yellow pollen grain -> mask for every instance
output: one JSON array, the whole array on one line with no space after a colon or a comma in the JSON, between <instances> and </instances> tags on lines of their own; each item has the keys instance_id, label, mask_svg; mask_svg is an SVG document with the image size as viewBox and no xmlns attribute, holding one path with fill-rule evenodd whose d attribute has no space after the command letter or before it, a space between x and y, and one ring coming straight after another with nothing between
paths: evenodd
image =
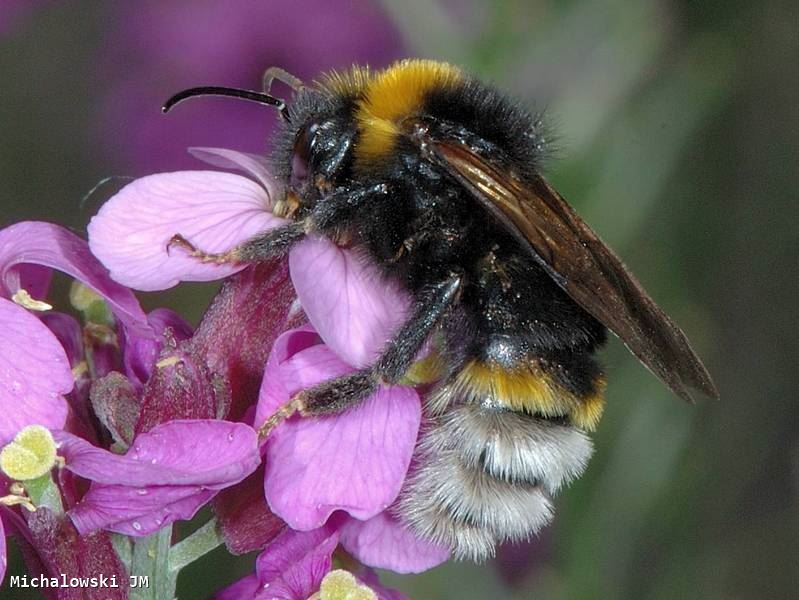
<instances>
[{"instance_id":1,"label":"yellow pollen grain","mask_svg":"<svg viewBox=\"0 0 799 600\"><path fill-rule=\"evenodd\" d=\"M75 365L71 370L73 377L76 381L89 373L89 367L87 361L84 360Z\"/></svg>"},{"instance_id":2,"label":"yellow pollen grain","mask_svg":"<svg viewBox=\"0 0 799 600\"><path fill-rule=\"evenodd\" d=\"M156 368L161 369L168 367L173 366L181 362L181 358L173 355L160 360L155 364Z\"/></svg>"},{"instance_id":3,"label":"yellow pollen grain","mask_svg":"<svg viewBox=\"0 0 799 600\"><path fill-rule=\"evenodd\" d=\"M12 301L21 306L30 310L41 312L52 310L53 306L46 302L34 299L27 290L21 288L12 295Z\"/></svg>"}]
</instances>

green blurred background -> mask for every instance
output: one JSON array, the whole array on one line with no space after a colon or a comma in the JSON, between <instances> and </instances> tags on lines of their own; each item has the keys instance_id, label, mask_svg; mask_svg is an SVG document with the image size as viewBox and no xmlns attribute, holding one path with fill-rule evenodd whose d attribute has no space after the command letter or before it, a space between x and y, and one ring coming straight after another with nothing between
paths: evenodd
<instances>
[{"instance_id":1,"label":"green blurred background","mask_svg":"<svg viewBox=\"0 0 799 600\"><path fill-rule=\"evenodd\" d=\"M558 137L548 177L628 264L664 308L686 330L718 383L722 399L689 406L674 398L614 340L605 355L610 380L607 411L595 438L596 453L585 476L560 495L556 521L535 549L536 560L527 569L452 563L415 577L382 577L417 600L444 598L795 598L799 573L799 412L794 401L799 343L795 314L799 253L799 77L799 9L795 2L694 2L674 0L438 2L388 0L370 7L397 35L377 62L402 55L447 59L499 84L531 106L546 107ZM152 2L148 14L162 44L138 48L120 35L139 3L68 1L32 2L0 27L0 225L29 218L56 221L83 233L89 218L122 178L88 194L104 176L143 174L147 147L127 148L137 120L109 90L129 96L154 92L132 78L123 87L115 77L153 71L160 98L189 85L217 82L259 88L258 69L293 61L291 54L241 47L241 60L258 66L241 80L187 80L174 61L187 35L214 49L215 31L191 28L192 2L161 1L185 9L186 19L161 23ZM231 565L219 550L185 572L180 581L180 598L201 598L250 570L251 556ZM144 299L146 306L170 304L197 321L214 287L196 285ZM310 36L294 36L292 53L305 51L301 75L310 76L316 63L327 69L325 30L309 26ZM273 116L255 108L251 122L255 140L265 140ZM326 2L342 14L364 10L365 1ZM206 143L199 134L169 141L183 146ZM232 2L227 10L249 11L253 2ZM181 37L170 45L169 26L182 27ZM119 105L118 128L107 125ZM27 597L3 587L2 597ZM264 22L264 36L281 24ZM212 111L239 110L218 102ZM159 60L173 64L174 78Z\"/></svg>"}]
</instances>

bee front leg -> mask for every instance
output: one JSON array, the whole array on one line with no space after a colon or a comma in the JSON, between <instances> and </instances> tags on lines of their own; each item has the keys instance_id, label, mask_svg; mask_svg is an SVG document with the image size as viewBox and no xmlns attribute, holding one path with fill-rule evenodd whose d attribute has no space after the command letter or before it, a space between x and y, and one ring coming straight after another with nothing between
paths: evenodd
<instances>
[{"instance_id":1,"label":"bee front leg","mask_svg":"<svg viewBox=\"0 0 799 600\"><path fill-rule=\"evenodd\" d=\"M306 227L304 222L298 221L266 232L248 240L240 245L221 253L210 253L198 248L182 235L178 234L173 235L167 245L167 253L174 246L184 248L193 257L204 263L222 264L237 263L253 263L264 262L285 255L292 245L304 237L306 233Z\"/></svg>"},{"instance_id":2,"label":"bee front leg","mask_svg":"<svg viewBox=\"0 0 799 600\"><path fill-rule=\"evenodd\" d=\"M267 261L285 256L291 247L309 233L314 232L329 236L340 233L340 229L344 228L363 203L377 194L388 194L387 186L382 183L358 190L341 189L335 190L320 200L307 217L257 235L238 246L221 253L212 253L200 249L179 233L172 236L166 246L167 252L173 247L181 247L188 251L191 256L204 263L222 264L237 263L245 263L252 264Z\"/></svg>"},{"instance_id":3,"label":"bee front leg","mask_svg":"<svg viewBox=\"0 0 799 600\"><path fill-rule=\"evenodd\" d=\"M431 287L423 293L412 316L389 342L383 353L373 366L322 383L301 392L265 422L259 430L260 437L266 436L277 424L298 411L302 416L317 416L338 414L358 404L377 390L380 384L397 384L408 370L429 335L450 306L456 301L462 282L462 276L453 273L451 277Z\"/></svg>"}]
</instances>

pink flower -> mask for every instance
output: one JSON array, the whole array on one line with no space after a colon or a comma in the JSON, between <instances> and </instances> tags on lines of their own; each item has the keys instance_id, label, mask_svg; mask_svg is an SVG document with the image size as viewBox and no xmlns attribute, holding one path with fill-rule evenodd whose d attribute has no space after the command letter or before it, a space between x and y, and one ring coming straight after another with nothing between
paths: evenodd
<instances>
[{"instance_id":1,"label":"pink flower","mask_svg":"<svg viewBox=\"0 0 799 600\"><path fill-rule=\"evenodd\" d=\"M184 355L159 368L154 364L160 352L187 335L185 323L170 311L160 310L145 316L131 291L110 279L106 270L89 251L87 243L66 230L52 224L28 222L0 230L0 447L5 446L27 426L38 425L50 430L59 444L58 453L65 462L55 478L61 504L72 521L43 506L33 514L18 507L23 496L11 490L10 481L2 476L4 502L0 510L17 535L34 548L43 567L57 573L84 574L80 554L92 547L99 565L104 560L99 552L110 552L108 575L117 571L118 562L106 534L93 532L107 529L143 536L179 518L189 518L219 490L238 483L261 464L256 433L249 425L204 418L156 424L143 419L156 394L162 407L179 396L156 384L171 369L184 368L195 357ZM52 311L43 312L52 268L63 271L94 291L114 314L103 333L112 340L104 344L82 343L92 338L72 316ZM124 457L105 448L111 441L123 449L131 445ZM82 479L92 483L85 496ZM3 551L0 570L6 568ZM89 385L95 382L90 401ZM53 535L60 541L52 547Z\"/></svg>"},{"instance_id":2,"label":"pink flower","mask_svg":"<svg viewBox=\"0 0 799 600\"><path fill-rule=\"evenodd\" d=\"M240 580L222 591L215 596L216 600L306 600L319 590L324 578L331 572L332 556L340 538L335 526L331 524L308 532L301 532L288 529L275 539L257 558L255 573ZM404 596L397 591L384 588L372 569L362 569L357 578L375 592L379 600L405 600Z\"/></svg>"},{"instance_id":3,"label":"pink flower","mask_svg":"<svg viewBox=\"0 0 799 600\"><path fill-rule=\"evenodd\" d=\"M391 515L389 508L397 497L407 474L417 437L421 416L420 399L413 388L405 386L383 386L358 406L341 415L311 419L293 417L276 428L267 440L264 491L271 510L296 530L308 531L324 526L333 517L344 548L363 564L403 573L424 571L446 560L449 555L448 550L421 540ZM346 347L346 330L336 326L335 311L318 320L328 335L320 336L310 327L289 331L278 339L268 361L256 414L256 423L262 423L297 392L320 382L356 370L331 349L336 345ZM355 344L356 351L343 354L352 360L373 350L367 345Z\"/></svg>"},{"instance_id":4,"label":"pink flower","mask_svg":"<svg viewBox=\"0 0 799 600\"><path fill-rule=\"evenodd\" d=\"M294 417L276 428L267 440L264 488L271 510L295 530L311 532L328 526L333 518L342 546L366 565L418 573L447 559L449 551L420 540L387 511L399 493L408 470L419 429L421 409L418 393L409 386L384 386L358 406L337 416L309 419ZM280 226L284 221L268 213L275 187L259 159L230 151L206 149L194 153L216 164L237 167L251 177L208 171L169 173L149 176L129 184L100 209L89 225L90 246L120 283L146 289L164 288L186 280L207 280L228 275L245 266L203 264L179 249L168 250L169 241L177 232L205 251L222 252L267 229ZM341 249L325 238L310 237L289 250L289 272L301 306L311 326L289 330L276 341L268 358L254 422L259 425L300 390L371 364L406 317L409 302L407 296L349 250Z\"/></svg>"}]
</instances>

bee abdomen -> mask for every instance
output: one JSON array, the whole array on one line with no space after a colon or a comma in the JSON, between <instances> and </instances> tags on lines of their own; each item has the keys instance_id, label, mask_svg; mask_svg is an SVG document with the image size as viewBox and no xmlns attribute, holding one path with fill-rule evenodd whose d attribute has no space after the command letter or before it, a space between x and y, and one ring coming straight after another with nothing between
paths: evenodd
<instances>
[{"instance_id":1,"label":"bee abdomen","mask_svg":"<svg viewBox=\"0 0 799 600\"><path fill-rule=\"evenodd\" d=\"M420 438L415 457L416 470L410 475L397 506L397 515L424 538L451 548L454 557L480 561L492 556L498 543L529 538L552 519L553 511L551 495L563 484L581 473L592 451L591 442L582 432L570 426L558 424L515 412L472 404L465 404L448 410L433 419Z\"/></svg>"}]
</instances>

